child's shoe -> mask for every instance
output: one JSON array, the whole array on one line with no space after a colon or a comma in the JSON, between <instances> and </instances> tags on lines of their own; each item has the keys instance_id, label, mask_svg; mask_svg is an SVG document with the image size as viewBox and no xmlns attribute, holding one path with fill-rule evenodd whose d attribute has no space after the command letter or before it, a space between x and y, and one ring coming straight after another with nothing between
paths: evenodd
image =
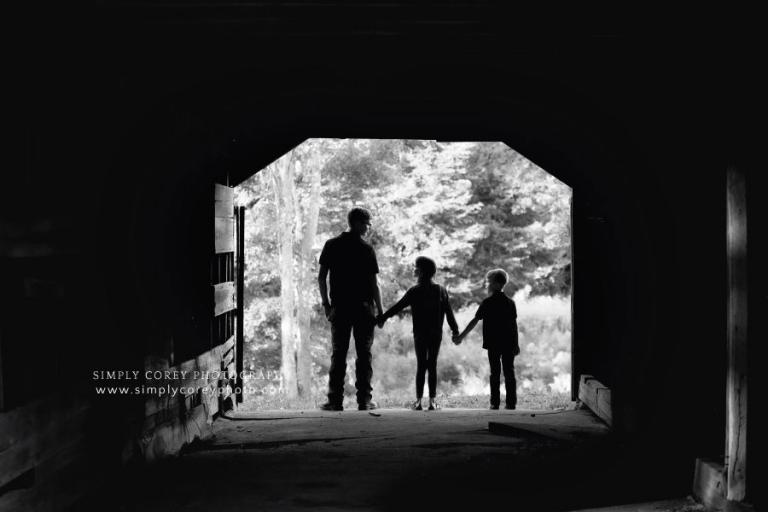
<instances>
[{"instance_id":1,"label":"child's shoe","mask_svg":"<svg viewBox=\"0 0 768 512\"><path fill-rule=\"evenodd\" d=\"M489 408L491 410L497 410L499 409L499 405L497 404L491 404Z\"/></svg>"},{"instance_id":2,"label":"child's shoe","mask_svg":"<svg viewBox=\"0 0 768 512\"><path fill-rule=\"evenodd\" d=\"M419 411L423 410L420 398L419 400L414 401L410 406L411 410L418 411Z\"/></svg>"},{"instance_id":3,"label":"child's shoe","mask_svg":"<svg viewBox=\"0 0 768 512\"><path fill-rule=\"evenodd\" d=\"M430 398L428 409L429 410L436 410L440 409L440 407L435 401L433 398Z\"/></svg>"}]
</instances>

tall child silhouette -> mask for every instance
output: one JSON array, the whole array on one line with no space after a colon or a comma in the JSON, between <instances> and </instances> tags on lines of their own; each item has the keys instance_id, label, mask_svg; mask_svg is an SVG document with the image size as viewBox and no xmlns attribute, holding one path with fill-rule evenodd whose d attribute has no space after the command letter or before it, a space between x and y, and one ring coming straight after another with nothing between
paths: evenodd
<instances>
[{"instance_id":1,"label":"tall child silhouette","mask_svg":"<svg viewBox=\"0 0 768 512\"><path fill-rule=\"evenodd\" d=\"M422 400L425 376L428 372L429 402L429 411L439 408L436 403L437 359L442 339L443 322L446 317L453 334L458 335L458 326L451 308L447 291L444 287L431 281L436 272L435 262L427 257L420 256L415 260L414 275L417 279L417 284L409 289L399 301L377 319L381 328L385 321L407 307L411 306L415 350L417 358L416 391L416 400L412 405L413 410L422 410Z\"/></svg>"}]
</instances>

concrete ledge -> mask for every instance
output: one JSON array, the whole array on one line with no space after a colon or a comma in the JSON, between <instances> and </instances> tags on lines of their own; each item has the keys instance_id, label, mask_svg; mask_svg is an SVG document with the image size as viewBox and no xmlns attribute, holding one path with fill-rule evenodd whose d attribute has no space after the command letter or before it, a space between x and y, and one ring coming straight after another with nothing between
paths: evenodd
<instances>
[{"instance_id":1,"label":"concrete ledge","mask_svg":"<svg viewBox=\"0 0 768 512\"><path fill-rule=\"evenodd\" d=\"M726 485L726 479L724 466L719 462L707 459L697 459L695 469L693 487L693 496L708 509L721 510L725 509L726 501L725 497Z\"/></svg>"}]
</instances>

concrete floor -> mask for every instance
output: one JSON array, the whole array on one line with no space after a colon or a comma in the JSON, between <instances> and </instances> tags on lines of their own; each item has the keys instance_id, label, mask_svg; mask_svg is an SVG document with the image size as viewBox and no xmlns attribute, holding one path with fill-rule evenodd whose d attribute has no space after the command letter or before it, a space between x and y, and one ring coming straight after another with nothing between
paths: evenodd
<instances>
[{"instance_id":1,"label":"concrete floor","mask_svg":"<svg viewBox=\"0 0 768 512\"><path fill-rule=\"evenodd\" d=\"M678 483L665 476L663 467L651 477L648 464L638 463L638 454L612 439L607 428L587 410L548 413L533 411L493 411L470 409L447 409L434 412L385 409L374 412L266 412L216 420L214 438L190 446L178 457L143 468L109 491L114 510L168 511L361 510L474 510L484 506L503 505L506 510L564 510L685 497ZM643 504L625 510L693 510L684 499ZM490 432L488 426L491 421L518 427L502 435Z\"/></svg>"}]
</instances>

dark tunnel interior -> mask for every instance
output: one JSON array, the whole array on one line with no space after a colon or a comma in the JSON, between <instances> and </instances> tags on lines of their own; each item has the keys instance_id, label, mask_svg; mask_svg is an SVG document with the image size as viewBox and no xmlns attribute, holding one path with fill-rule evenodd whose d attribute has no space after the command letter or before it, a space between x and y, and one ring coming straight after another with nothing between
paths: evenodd
<instances>
[{"instance_id":1,"label":"dark tunnel interior","mask_svg":"<svg viewBox=\"0 0 768 512\"><path fill-rule=\"evenodd\" d=\"M573 188L573 384L590 374L611 390L612 434L625 450L617 463L645 484L620 488L610 502L580 498L551 505L559 510L690 494L696 459L723 460L727 445L729 371L735 364L728 340L741 306L747 319L743 384L749 383L747 432L762 432L760 355L765 337L766 275L765 173L760 168L759 50L748 30L727 38L684 23L638 30L585 15L585 23L534 17L526 24L520 12L500 14L487 4L460 3L406 8L396 2L318 3L129 3L80 5L25 12L12 62L9 156L0 191L2 310L0 343L0 500L13 510L64 509L127 468L162 471L165 459L194 444L189 424L215 426L225 411L196 396L179 404L127 396L95 396L93 371L201 366L230 335L213 332L211 265L215 253L213 184L234 186L305 139L315 137L502 141ZM587 452L557 468L557 460L540 459L522 480L553 473L553 489L572 489L580 461L596 467ZM765 494L752 479L762 466L763 440L749 435L745 502L764 508ZM730 171L746 181L738 222L729 211ZM729 252L729 230L744 228L747 251ZM378 499L382 509L396 508L395 491ZM746 262L748 277L739 281L738 265ZM445 494L437 503L450 510L452 502ZM122 491L142 483L126 478Z\"/></svg>"}]
</instances>

